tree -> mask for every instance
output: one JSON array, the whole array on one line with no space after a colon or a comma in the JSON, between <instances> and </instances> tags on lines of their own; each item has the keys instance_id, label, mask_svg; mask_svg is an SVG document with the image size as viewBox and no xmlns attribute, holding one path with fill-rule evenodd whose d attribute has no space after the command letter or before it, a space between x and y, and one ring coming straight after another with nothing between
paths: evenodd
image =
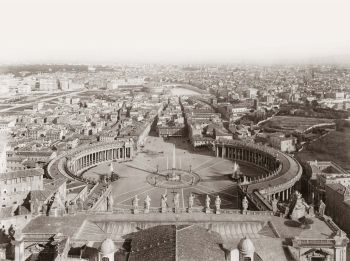
<instances>
[{"instance_id":1,"label":"tree","mask_svg":"<svg viewBox=\"0 0 350 261\"><path fill-rule=\"evenodd\" d=\"M317 108L319 105L317 101L318 100L314 100L311 102L311 106L314 108Z\"/></svg>"}]
</instances>

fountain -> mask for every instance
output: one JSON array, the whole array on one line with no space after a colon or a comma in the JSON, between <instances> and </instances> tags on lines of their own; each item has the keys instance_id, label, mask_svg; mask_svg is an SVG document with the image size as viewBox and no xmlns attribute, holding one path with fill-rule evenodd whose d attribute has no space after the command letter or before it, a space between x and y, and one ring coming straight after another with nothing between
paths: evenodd
<instances>
[{"instance_id":1,"label":"fountain","mask_svg":"<svg viewBox=\"0 0 350 261\"><path fill-rule=\"evenodd\" d=\"M239 166L235 161L233 167L232 179L236 180L240 179L241 173L239 167Z\"/></svg>"},{"instance_id":2,"label":"fountain","mask_svg":"<svg viewBox=\"0 0 350 261\"><path fill-rule=\"evenodd\" d=\"M185 170L181 168L182 165L181 158L177 160L179 160L179 168L176 168L176 148L173 144L172 155L172 165L173 166L169 167L169 157L166 157L166 169L160 170L158 166L156 171L151 174L146 178L149 184L157 187L161 187L166 189L170 189L183 188L194 186L200 181L200 176L192 170L191 165L189 170Z\"/></svg>"},{"instance_id":3,"label":"fountain","mask_svg":"<svg viewBox=\"0 0 350 261\"><path fill-rule=\"evenodd\" d=\"M108 174L107 175L108 179L113 182L114 181L118 179L119 179L119 175L114 171L113 163L111 161L110 165L110 169Z\"/></svg>"}]
</instances>

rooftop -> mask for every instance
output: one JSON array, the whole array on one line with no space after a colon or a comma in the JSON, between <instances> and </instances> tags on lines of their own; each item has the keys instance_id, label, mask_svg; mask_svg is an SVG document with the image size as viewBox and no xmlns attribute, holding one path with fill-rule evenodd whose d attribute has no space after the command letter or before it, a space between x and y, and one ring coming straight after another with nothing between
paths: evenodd
<instances>
[{"instance_id":1,"label":"rooftop","mask_svg":"<svg viewBox=\"0 0 350 261\"><path fill-rule=\"evenodd\" d=\"M42 169L28 169L26 170L22 170L10 172L2 173L0 175L0 180L6 180L18 178L24 177L39 176L43 176L44 174Z\"/></svg>"}]
</instances>

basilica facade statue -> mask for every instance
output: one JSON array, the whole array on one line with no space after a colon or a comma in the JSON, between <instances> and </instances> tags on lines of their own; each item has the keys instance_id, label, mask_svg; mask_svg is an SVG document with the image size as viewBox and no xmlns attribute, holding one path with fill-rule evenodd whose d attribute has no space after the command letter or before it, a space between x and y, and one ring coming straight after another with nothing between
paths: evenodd
<instances>
[{"instance_id":1,"label":"basilica facade statue","mask_svg":"<svg viewBox=\"0 0 350 261\"><path fill-rule=\"evenodd\" d=\"M216 214L220 214L221 203L221 199L220 199L219 195L217 195L215 200Z\"/></svg>"},{"instance_id":2,"label":"basilica facade statue","mask_svg":"<svg viewBox=\"0 0 350 261\"><path fill-rule=\"evenodd\" d=\"M164 193L161 197L161 209L162 213L166 212L167 210L167 194Z\"/></svg>"},{"instance_id":3,"label":"basilica facade statue","mask_svg":"<svg viewBox=\"0 0 350 261\"><path fill-rule=\"evenodd\" d=\"M134 210L134 214L137 214L138 213L138 209L139 205L138 206L139 199L137 195L135 195L132 202L133 208Z\"/></svg>"},{"instance_id":4,"label":"basilica facade statue","mask_svg":"<svg viewBox=\"0 0 350 261\"><path fill-rule=\"evenodd\" d=\"M194 195L191 193L188 200L188 205L189 209L193 208L194 202Z\"/></svg>"},{"instance_id":5,"label":"basilica facade statue","mask_svg":"<svg viewBox=\"0 0 350 261\"><path fill-rule=\"evenodd\" d=\"M147 195L144 201L145 209L144 213L145 211L145 213L149 213L150 205L151 201L151 197L150 199L149 195Z\"/></svg>"},{"instance_id":6,"label":"basilica facade statue","mask_svg":"<svg viewBox=\"0 0 350 261\"><path fill-rule=\"evenodd\" d=\"M206 213L210 213L210 204L211 200L209 196L209 195L206 196L205 205L205 211Z\"/></svg>"},{"instance_id":7,"label":"basilica facade statue","mask_svg":"<svg viewBox=\"0 0 350 261\"><path fill-rule=\"evenodd\" d=\"M249 203L246 196L245 195L242 201L242 206L243 214L245 214L247 212Z\"/></svg>"}]
</instances>

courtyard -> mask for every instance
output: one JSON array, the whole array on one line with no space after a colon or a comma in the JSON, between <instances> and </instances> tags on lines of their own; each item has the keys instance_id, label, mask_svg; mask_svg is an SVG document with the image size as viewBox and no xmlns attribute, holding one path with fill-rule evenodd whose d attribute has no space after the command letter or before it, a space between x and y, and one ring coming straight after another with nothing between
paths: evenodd
<instances>
[{"instance_id":1,"label":"courtyard","mask_svg":"<svg viewBox=\"0 0 350 261\"><path fill-rule=\"evenodd\" d=\"M188 206L188 198L191 193L195 196L194 207L204 207L206 195L210 196L212 209L215 205L215 198L218 194L222 200L221 207L227 209L240 208L241 199L240 199L236 183L231 178L233 170L233 162L229 160L215 157L213 153L207 150L194 151L186 139L178 138L172 138L165 140L159 137L149 136L146 141L141 151L140 150L132 161L120 163L116 162L101 164L86 171L83 176L98 179L103 175L107 175L110 171L110 164L113 164L113 169L121 177L116 181L112 185L113 204L114 208L131 208L133 199L137 195L139 199L139 206L143 207L144 198L148 195L151 199L151 208L159 208L161 204L161 196L166 193L168 207L174 207L173 198L177 192L180 196L180 207L185 208ZM146 179L158 170L160 171L173 168L173 143L176 147L175 168L187 171L191 170L200 177L200 181L190 186L183 188L174 188L168 189L156 186ZM253 176L261 174L261 170L253 166L240 163L239 166L240 170L244 175Z\"/></svg>"}]
</instances>

